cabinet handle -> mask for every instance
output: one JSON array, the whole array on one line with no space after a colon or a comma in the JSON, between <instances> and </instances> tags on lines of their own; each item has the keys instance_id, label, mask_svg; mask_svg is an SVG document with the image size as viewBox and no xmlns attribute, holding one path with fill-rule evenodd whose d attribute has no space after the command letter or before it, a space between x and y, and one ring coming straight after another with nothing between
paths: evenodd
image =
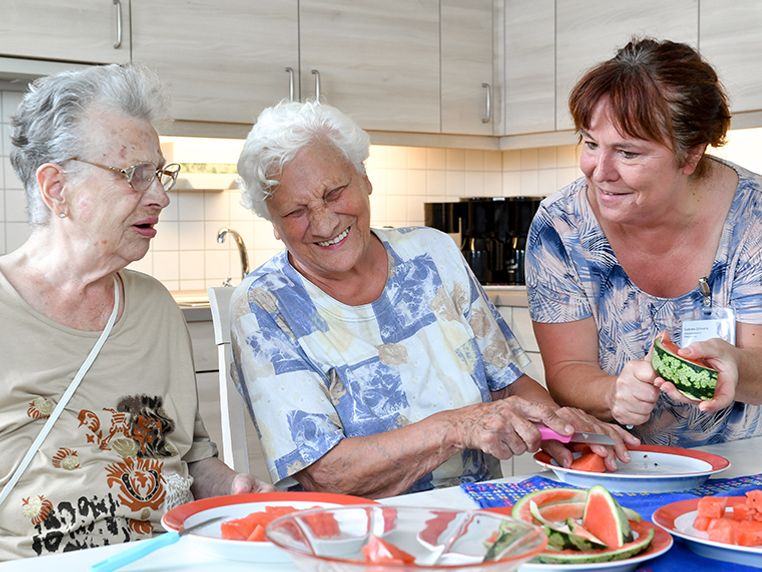
<instances>
[{"instance_id":1,"label":"cabinet handle","mask_svg":"<svg viewBox=\"0 0 762 572\"><path fill-rule=\"evenodd\" d=\"M285 68L285 70L289 75L289 101L292 102L295 100L295 92L294 73L294 69L290 66Z\"/></svg>"},{"instance_id":2,"label":"cabinet handle","mask_svg":"<svg viewBox=\"0 0 762 572\"><path fill-rule=\"evenodd\" d=\"M314 90L315 94L315 101L320 103L320 93L321 89L320 76L320 72L316 69L312 69L311 72L315 77L315 86Z\"/></svg>"},{"instance_id":3,"label":"cabinet handle","mask_svg":"<svg viewBox=\"0 0 762 572\"><path fill-rule=\"evenodd\" d=\"M122 46L123 31L123 27L121 5L121 0L113 0L113 4L115 13L116 31L116 40L113 46L114 49L118 49Z\"/></svg>"},{"instance_id":4,"label":"cabinet handle","mask_svg":"<svg viewBox=\"0 0 762 572\"><path fill-rule=\"evenodd\" d=\"M485 89L485 112L481 119L482 123L489 123L492 118L491 88L490 84L485 82L480 85Z\"/></svg>"}]
</instances>

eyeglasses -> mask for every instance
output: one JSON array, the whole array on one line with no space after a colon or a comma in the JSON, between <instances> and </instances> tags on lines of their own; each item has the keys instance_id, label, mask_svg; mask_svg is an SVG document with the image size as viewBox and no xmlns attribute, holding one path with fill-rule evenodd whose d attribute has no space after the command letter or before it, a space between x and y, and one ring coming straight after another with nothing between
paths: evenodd
<instances>
[{"instance_id":1,"label":"eyeglasses","mask_svg":"<svg viewBox=\"0 0 762 572\"><path fill-rule=\"evenodd\" d=\"M124 176L131 187L137 192L143 193L147 191L155 179L158 179L165 191L169 191L174 186L180 170L180 165L175 163L168 164L162 167L158 167L154 164L149 162L139 163L123 169L105 165L85 160L78 157L72 157L68 160L85 163Z\"/></svg>"}]
</instances>

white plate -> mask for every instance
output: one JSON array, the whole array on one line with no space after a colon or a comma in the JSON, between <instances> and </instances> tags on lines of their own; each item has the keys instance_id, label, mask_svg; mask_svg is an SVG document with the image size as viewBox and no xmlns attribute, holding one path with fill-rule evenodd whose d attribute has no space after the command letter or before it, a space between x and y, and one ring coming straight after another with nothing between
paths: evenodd
<instances>
[{"instance_id":1,"label":"white plate","mask_svg":"<svg viewBox=\"0 0 762 572\"><path fill-rule=\"evenodd\" d=\"M709 540L706 532L696 530L693 525L697 512L698 499L689 499L668 504L656 510L652 518L653 522L675 536L683 539L692 551L707 558L744 565L756 567L762 567L762 547L747 547L728 544ZM736 503L745 502L745 497L729 497L729 507Z\"/></svg>"},{"instance_id":2,"label":"white plate","mask_svg":"<svg viewBox=\"0 0 762 572\"><path fill-rule=\"evenodd\" d=\"M253 493L206 498L181 505L165 513L162 519L162 524L167 530L176 531L218 516L223 516L225 520L243 517L251 513L264 510L266 506L292 506L299 509L317 507L362 504L376 504L374 500L346 495L323 493L299 492L274 492L272 493ZM225 560L230 560L265 563L289 562L289 556L270 542L241 541L221 539L220 521L201 527L189 534L193 536L192 548Z\"/></svg>"},{"instance_id":3,"label":"white plate","mask_svg":"<svg viewBox=\"0 0 762 572\"><path fill-rule=\"evenodd\" d=\"M558 479L562 482L585 488L598 484L605 486L610 492L638 492L659 493L686 490L700 486L711 476L728 468L731 464L726 458L713 454L695 450L651 445L643 445L630 449L631 462L625 464L620 462L616 472L598 473L562 468L543 450L534 455L535 460L544 467L553 471Z\"/></svg>"}]
</instances>

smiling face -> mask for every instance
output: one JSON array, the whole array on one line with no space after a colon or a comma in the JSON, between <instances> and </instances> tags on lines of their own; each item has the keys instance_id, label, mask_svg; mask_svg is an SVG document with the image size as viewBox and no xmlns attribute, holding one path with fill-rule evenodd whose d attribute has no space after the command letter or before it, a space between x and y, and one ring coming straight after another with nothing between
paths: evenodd
<instances>
[{"instance_id":1,"label":"smiling face","mask_svg":"<svg viewBox=\"0 0 762 572\"><path fill-rule=\"evenodd\" d=\"M608 100L604 98L596 106L592 115L589 128L581 130L582 144L580 167L588 181L589 189L588 198L595 212L606 221L623 224L646 224L658 221L658 217L669 217L670 207L683 199L688 183L688 179L695 169L696 163L691 158L685 166L680 166L672 150L660 142L635 138L621 134L610 118Z\"/></svg>"},{"instance_id":2,"label":"smiling face","mask_svg":"<svg viewBox=\"0 0 762 572\"><path fill-rule=\"evenodd\" d=\"M149 189L142 193L135 191L123 175L85 163L73 161L70 165L76 165L76 171L68 176L63 195L70 208L68 235L76 245L95 261L103 261L112 266L120 268L143 257L148 250L150 241L157 233L155 226L158 222L160 213L169 203L169 198L158 180L154 180ZM148 121L109 111L97 110L91 113L82 129L89 141L82 153L82 159L122 169L143 162L150 162L160 166L164 164L157 133Z\"/></svg>"},{"instance_id":3,"label":"smiling face","mask_svg":"<svg viewBox=\"0 0 762 572\"><path fill-rule=\"evenodd\" d=\"M360 174L335 146L325 141L317 141L301 149L284 168L275 191L266 202L276 237L284 242L294 265L305 277L326 280L341 279L344 274L358 270L371 247L369 194L373 191L367 176Z\"/></svg>"}]
</instances>

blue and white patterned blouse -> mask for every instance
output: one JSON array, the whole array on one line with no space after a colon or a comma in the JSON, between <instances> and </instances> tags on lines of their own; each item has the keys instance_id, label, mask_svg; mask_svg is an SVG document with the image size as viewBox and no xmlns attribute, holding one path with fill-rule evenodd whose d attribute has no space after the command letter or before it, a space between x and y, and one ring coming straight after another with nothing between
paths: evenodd
<instances>
[{"instance_id":1,"label":"blue and white patterned blouse","mask_svg":"<svg viewBox=\"0 0 762 572\"><path fill-rule=\"evenodd\" d=\"M271 478L281 486L295 484L290 476L315 462L346 437L373 435L417 422L437 412L491 400L490 392L501 389L518 379L529 360L473 275L450 237L427 227L390 230L372 230L385 246L389 259L389 277L381 296L369 305L351 306L338 302L301 276L291 265L284 251L250 274L235 291L232 302L232 339L239 387L258 427ZM479 451L468 450L456 455L418 481L409 492L499 476L499 465L494 458Z\"/></svg>"},{"instance_id":2,"label":"blue and white patterned blouse","mask_svg":"<svg viewBox=\"0 0 762 572\"><path fill-rule=\"evenodd\" d=\"M530 229L526 259L526 277L532 320L542 323L564 323L592 317L597 325L600 367L610 375L617 375L628 361L644 358L658 331L667 330L676 341L680 336L680 316L700 307L702 297L698 289L676 298L660 298L641 291L630 279L620 265L586 198L587 183L583 177L543 201ZM738 173L739 183L726 220L708 281L711 288L713 305L734 308L738 322L762 325L762 194L759 176L733 164L720 160ZM676 403L662 394L648 422L634 430L645 443L679 446L694 446L762 435L761 407L739 403L717 413L702 413L693 405Z\"/></svg>"}]
</instances>

